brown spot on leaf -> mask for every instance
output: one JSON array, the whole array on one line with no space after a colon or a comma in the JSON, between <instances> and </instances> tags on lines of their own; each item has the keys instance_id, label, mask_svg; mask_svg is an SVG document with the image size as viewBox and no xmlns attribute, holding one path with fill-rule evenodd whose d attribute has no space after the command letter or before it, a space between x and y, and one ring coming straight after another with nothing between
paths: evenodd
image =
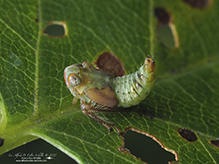
<instances>
[{"instance_id":1,"label":"brown spot on leaf","mask_svg":"<svg viewBox=\"0 0 219 164\"><path fill-rule=\"evenodd\" d=\"M210 123L214 123L214 121L212 120L210 120Z\"/></svg>"},{"instance_id":2,"label":"brown spot on leaf","mask_svg":"<svg viewBox=\"0 0 219 164\"><path fill-rule=\"evenodd\" d=\"M158 20L159 26L160 26L170 23L168 22L172 22L172 16L167 12L165 8L161 7L157 7L156 9L155 7L154 13L155 15Z\"/></svg>"},{"instance_id":3,"label":"brown spot on leaf","mask_svg":"<svg viewBox=\"0 0 219 164\"><path fill-rule=\"evenodd\" d=\"M219 140L211 140L210 143L217 148L219 148Z\"/></svg>"},{"instance_id":4,"label":"brown spot on leaf","mask_svg":"<svg viewBox=\"0 0 219 164\"><path fill-rule=\"evenodd\" d=\"M38 23L39 21L39 19L37 18L35 18L35 22Z\"/></svg>"},{"instance_id":5,"label":"brown spot on leaf","mask_svg":"<svg viewBox=\"0 0 219 164\"><path fill-rule=\"evenodd\" d=\"M185 139L190 142L196 141L197 139L197 137L195 133L190 130L186 129L183 129L179 128L178 130L178 134Z\"/></svg>"},{"instance_id":6,"label":"brown spot on leaf","mask_svg":"<svg viewBox=\"0 0 219 164\"><path fill-rule=\"evenodd\" d=\"M59 22L53 21L55 22L51 22L48 24L46 26L43 30L42 32L43 34L48 36L51 37L55 38L59 37L60 38L64 37L67 33L67 31L66 24L63 22Z\"/></svg>"},{"instance_id":7,"label":"brown spot on leaf","mask_svg":"<svg viewBox=\"0 0 219 164\"><path fill-rule=\"evenodd\" d=\"M157 35L160 41L165 47L170 48L178 48L179 46L179 41L176 29L174 24L172 15L164 8L162 7L158 7L154 9L154 13L156 18L157 18L158 22L157 29L156 28Z\"/></svg>"},{"instance_id":8,"label":"brown spot on leaf","mask_svg":"<svg viewBox=\"0 0 219 164\"><path fill-rule=\"evenodd\" d=\"M0 147L3 146L4 142L4 139L2 138L0 138Z\"/></svg>"},{"instance_id":9,"label":"brown spot on leaf","mask_svg":"<svg viewBox=\"0 0 219 164\"><path fill-rule=\"evenodd\" d=\"M153 152L152 148L151 150L151 145L149 146L146 145L149 144L144 142L150 142L150 144L152 144L150 140L152 140L151 139L159 144L153 143L155 146L162 147L161 151L168 151L166 155L164 156L168 155L168 158L171 162L168 163L178 162L178 154L174 151L166 147L154 136L150 134L139 130L132 127L127 127L124 132L121 132L123 140L123 145L117 149L123 153L130 153L133 157L146 162L151 163L158 163L155 158L151 157L156 153L156 155L158 154L158 150L156 148L156 152ZM175 155L175 162L174 160L174 156L172 155ZM144 145L145 143L145 147Z\"/></svg>"},{"instance_id":10,"label":"brown spot on leaf","mask_svg":"<svg viewBox=\"0 0 219 164\"><path fill-rule=\"evenodd\" d=\"M212 5L213 1L214 0L183 0L183 2L187 3L189 5L194 8L203 9L208 7Z\"/></svg>"},{"instance_id":11,"label":"brown spot on leaf","mask_svg":"<svg viewBox=\"0 0 219 164\"><path fill-rule=\"evenodd\" d=\"M111 73L117 76L121 76L125 75L125 70L121 61L114 55L110 52L105 52L103 53L102 53L94 63L98 68L109 73Z\"/></svg>"}]
</instances>

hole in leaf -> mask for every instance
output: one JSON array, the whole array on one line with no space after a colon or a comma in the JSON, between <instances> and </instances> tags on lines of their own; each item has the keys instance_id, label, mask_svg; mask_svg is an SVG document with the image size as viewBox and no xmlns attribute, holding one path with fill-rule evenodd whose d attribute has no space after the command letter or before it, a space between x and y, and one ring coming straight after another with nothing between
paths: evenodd
<instances>
[{"instance_id":1,"label":"hole in leaf","mask_svg":"<svg viewBox=\"0 0 219 164\"><path fill-rule=\"evenodd\" d=\"M173 35L177 35L173 33L175 32L175 26L171 23L158 27L156 33L157 31L157 35L158 35L161 42L161 44L162 42L164 46L170 48L174 48L178 47L178 41L174 40L177 38Z\"/></svg>"},{"instance_id":2,"label":"hole in leaf","mask_svg":"<svg viewBox=\"0 0 219 164\"><path fill-rule=\"evenodd\" d=\"M139 131L139 130L130 127L128 128L127 128L124 135L123 134L124 140L124 145L118 149L123 153L129 152L127 153L129 153L136 158L138 158L148 163L166 163L169 161L178 161L178 156L176 152L172 150L170 150L163 146L163 144L155 137L147 133ZM159 158L156 157L160 156L159 157Z\"/></svg>"},{"instance_id":3,"label":"hole in leaf","mask_svg":"<svg viewBox=\"0 0 219 164\"><path fill-rule=\"evenodd\" d=\"M190 130L186 129L183 129L179 128L178 131L179 135L185 139L190 142L196 141L197 139L197 137L195 133Z\"/></svg>"},{"instance_id":4,"label":"hole in leaf","mask_svg":"<svg viewBox=\"0 0 219 164\"><path fill-rule=\"evenodd\" d=\"M184 2L188 4L192 7L194 8L203 9L208 7L212 5L213 1L214 0L183 0Z\"/></svg>"},{"instance_id":5,"label":"hole in leaf","mask_svg":"<svg viewBox=\"0 0 219 164\"><path fill-rule=\"evenodd\" d=\"M48 24L43 30L43 34L51 37L61 37L61 38L65 36L67 34L66 25L65 23L61 22L52 22Z\"/></svg>"},{"instance_id":6,"label":"hole in leaf","mask_svg":"<svg viewBox=\"0 0 219 164\"><path fill-rule=\"evenodd\" d=\"M4 139L2 138L0 138L0 147L3 146L4 142Z\"/></svg>"},{"instance_id":7,"label":"hole in leaf","mask_svg":"<svg viewBox=\"0 0 219 164\"><path fill-rule=\"evenodd\" d=\"M125 75L125 70L121 61L114 55L110 52L103 52L94 63L98 68L102 70L113 74L117 76L121 76Z\"/></svg>"},{"instance_id":8,"label":"hole in leaf","mask_svg":"<svg viewBox=\"0 0 219 164\"><path fill-rule=\"evenodd\" d=\"M219 140L211 140L210 143L214 146L218 148L219 148Z\"/></svg>"},{"instance_id":9,"label":"hole in leaf","mask_svg":"<svg viewBox=\"0 0 219 164\"><path fill-rule=\"evenodd\" d=\"M173 23L173 18L171 14L167 12L165 8L160 7L156 7L158 8L155 8L154 13L158 21L158 25L156 30L157 34L158 37L160 41L165 47L170 48L178 48L179 46L179 41L175 26Z\"/></svg>"}]
</instances>

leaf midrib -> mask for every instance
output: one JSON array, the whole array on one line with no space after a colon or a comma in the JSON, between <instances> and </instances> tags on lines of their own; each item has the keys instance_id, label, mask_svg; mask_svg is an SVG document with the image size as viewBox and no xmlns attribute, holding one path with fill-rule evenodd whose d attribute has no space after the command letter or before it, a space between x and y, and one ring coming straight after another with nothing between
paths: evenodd
<instances>
[{"instance_id":1,"label":"leaf midrib","mask_svg":"<svg viewBox=\"0 0 219 164\"><path fill-rule=\"evenodd\" d=\"M38 21L39 19L38 26L39 24L38 30L39 28L38 33L38 35L37 40L35 54L35 82L34 99L34 111L33 115L38 112L39 108L38 99L39 95L38 97L39 81L39 55L40 41L42 34L41 36L42 27L42 23L41 6L41 0L36 1L38 2L38 14L39 18Z\"/></svg>"}]
</instances>

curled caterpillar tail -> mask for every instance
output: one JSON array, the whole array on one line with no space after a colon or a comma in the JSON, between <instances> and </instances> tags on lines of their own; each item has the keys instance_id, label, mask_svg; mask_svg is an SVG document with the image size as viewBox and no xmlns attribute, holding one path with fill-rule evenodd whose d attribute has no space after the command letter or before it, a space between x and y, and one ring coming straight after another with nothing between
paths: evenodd
<instances>
[{"instance_id":1,"label":"curled caterpillar tail","mask_svg":"<svg viewBox=\"0 0 219 164\"><path fill-rule=\"evenodd\" d=\"M149 93L153 85L154 81L154 75L156 67L155 62L152 58L148 57L145 60L144 64L135 72L134 73L123 76L122 77L110 78L110 82L111 86L115 93L119 101L118 107L122 107L126 108L135 105L139 104L142 100L144 100Z\"/></svg>"}]
</instances>

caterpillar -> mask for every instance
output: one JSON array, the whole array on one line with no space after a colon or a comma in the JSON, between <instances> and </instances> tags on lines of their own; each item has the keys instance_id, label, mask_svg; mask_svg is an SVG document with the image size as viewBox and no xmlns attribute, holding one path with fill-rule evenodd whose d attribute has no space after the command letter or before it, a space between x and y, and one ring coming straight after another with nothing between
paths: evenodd
<instances>
[{"instance_id":1,"label":"caterpillar","mask_svg":"<svg viewBox=\"0 0 219 164\"><path fill-rule=\"evenodd\" d=\"M110 123L103 119L95 115L92 111L114 110L116 108L120 107L127 108L131 106L139 104L143 100L144 100L149 93L153 85L154 81L155 66L155 62L152 58L148 57L145 60L143 65L135 72L131 74L125 75L121 77L115 77L111 74L105 72L101 70L96 69L89 63L85 61L81 64L74 64L65 68L64 72L64 76L65 82L72 95L74 96L73 105L75 105L77 100L80 99L82 112L94 120L101 123L111 131L111 127L106 124L113 125L115 128L114 124Z\"/></svg>"},{"instance_id":2,"label":"caterpillar","mask_svg":"<svg viewBox=\"0 0 219 164\"><path fill-rule=\"evenodd\" d=\"M147 57L145 60L144 64L135 72L134 73L123 76L122 77L110 78L110 82L111 86L115 93L117 98L119 99L119 104L116 106L125 108L139 104L142 100L144 100L149 93L152 87L154 82L155 62L151 58Z\"/></svg>"}]
</instances>

